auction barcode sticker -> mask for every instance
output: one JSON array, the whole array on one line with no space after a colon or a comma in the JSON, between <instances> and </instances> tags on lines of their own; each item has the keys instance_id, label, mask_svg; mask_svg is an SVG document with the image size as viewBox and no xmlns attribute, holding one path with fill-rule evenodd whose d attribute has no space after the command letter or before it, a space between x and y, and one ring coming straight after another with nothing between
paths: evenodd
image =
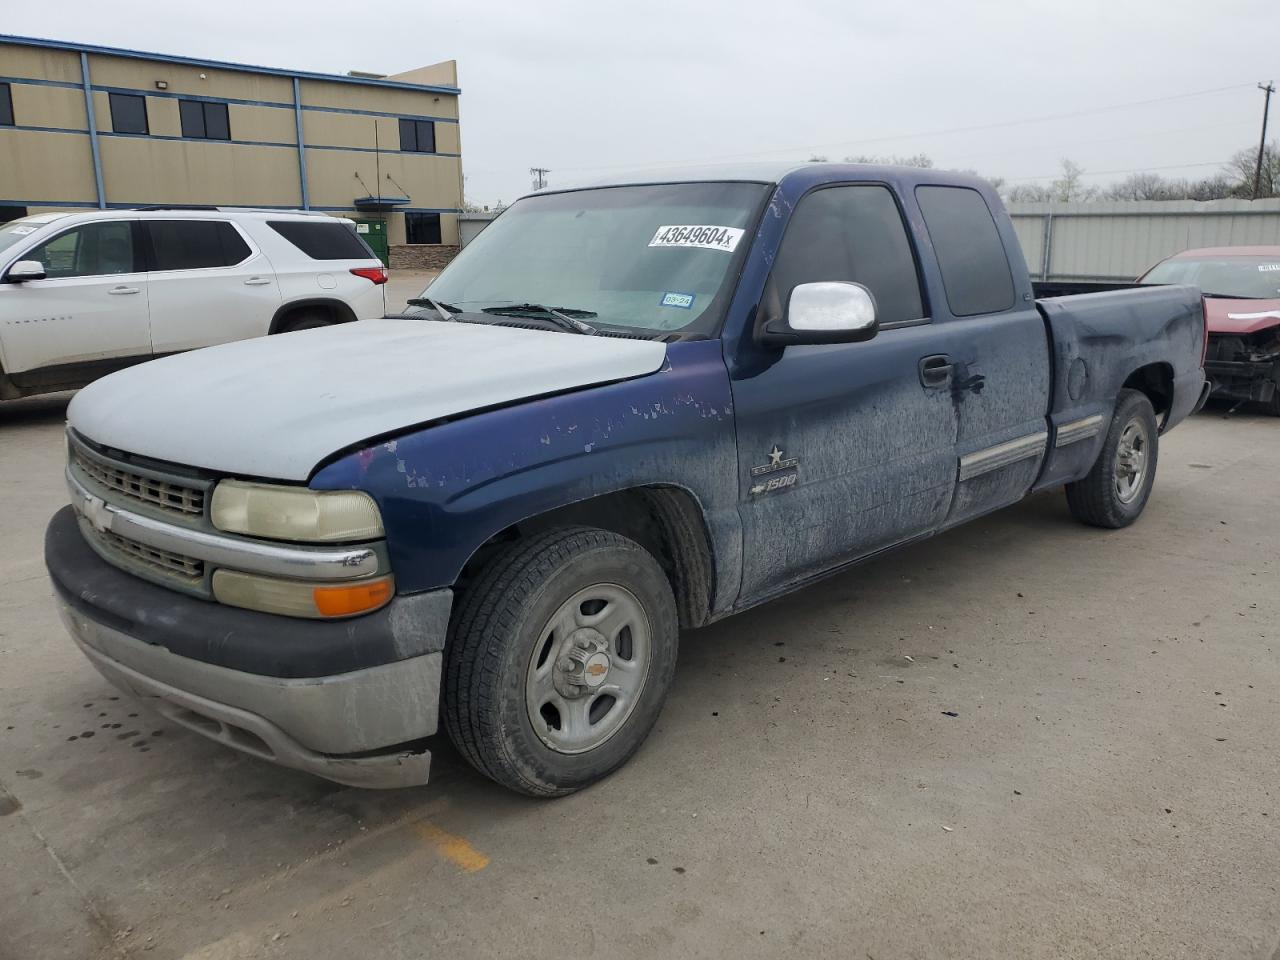
<instances>
[{"instance_id":1,"label":"auction barcode sticker","mask_svg":"<svg viewBox=\"0 0 1280 960\"><path fill-rule=\"evenodd\" d=\"M663 225L658 228L648 245L650 247L680 247L709 249L731 252L735 250L744 233L744 229L713 225Z\"/></svg>"}]
</instances>

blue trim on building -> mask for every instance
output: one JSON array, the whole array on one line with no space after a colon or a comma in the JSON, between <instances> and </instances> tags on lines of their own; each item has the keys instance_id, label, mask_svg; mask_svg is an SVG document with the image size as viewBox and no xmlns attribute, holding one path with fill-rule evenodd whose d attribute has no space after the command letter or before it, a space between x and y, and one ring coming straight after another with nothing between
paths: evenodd
<instances>
[{"instance_id":1,"label":"blue trim on building","mask_svg":"<svg viewBox=\"0 0 1280 960\"><path fill-rule=\"evenodd\" d=\"M22 77L4 76L0 76L0 82L12 84L22 84L53 87L78 90L82 90L82 84L73 82L59 81Z\"/></svg>"},{"instance_id":2,"label":"blue trim on building","mask_svg":"<svg viewBox=\"0 0 1280 960\"><path fill-rule=\"evenodd\" d=\"M79 57L81 68L88 132L90 142L98 208L106 207L106 200L99 143L89 65L87 54L81 50Z\"/></svg>"},{"instance_id":3,"label":"blue trim on building","mask_svg":"<svg viewBox=\"0 0 1280 960\"><path fill-rule=\"evenodd\" d=\"M400 154L412 156L459 158L461 153L410 151L386 148L360 147L316 144L306 143L305 148L309 150L321 150L368 153L379 153L383 155L393 155Z\"/></svg>"},{"instance_id":4,"label":"blue trim on building","mask_svg":"<svg viewBox=\"0 0 1280 960\"><path fill-rule=\"evenodd\" d=\"M370 79L305 71L296 71L213 60L207 60L96 45L0 34L0 43L76 52L82 54L94 54L146 60L187 66L202 67L286 77L421 92L433 92L459 95L461 88L438 85L424 85L392 80Z\"/></svg>"},{"instance_id":5,"label":"blue trim on building","mask_svg":"<svg viewBox=\"0 0 1280 960\"><path fill-rule=\"evenodd\" d=\"M94 92L112 93L168 99L187 100L200 102L262 107L293 110L293 104L285 102L263 101L221 97L177 92L167 90L145 89L100 85L93 85Z\"/></svg>"},{"instance_id":6,"label":"blue trim on building","mask_svg":"<svg viewBox=\"0 0 1280 960\"><path fill-rule=\"evenodd\" d=\"M74 201L6 198L0 198L0 205L12 206L98 209L99 205L93 201ZM286 211L300 209L295 205L257 204L244 203L240 204L223 204L229 209L261 209ZM137 201L135 202L109 202L102 209L129 209L146 206L163 206L163 203L155 201ZM413 208L399 208L397 212L460 214L464 212L459 208ZM342 206L312 206L308 208L313 211L328 212L358 212L352 204Z\"/></svg>"},{"instance_id":7,"label":"blue trim on building","mask_svg":"<svg viewBox=\"0 0 1280 960\"><path fill-rule=\"evenodd\" d=\"M37 132L70 134L88 136L89 132L87 129L81 129L35 126L37 125L14 124L16 125L0 127L0 131L7 130L13 130L29 132Z\"/></svg>"},{"instance_id":8,"label":"blue trim on building","mask_svg":"<svg viewBox=\"0 0 1280 960\"><path fill-rule=\"evenodd\" d=\"M203 144L222 145L241 145L295 149L297 145L287 142L253 141L235 139L227 140L212 138L178 136L172 135L146 134L100 131L99 136L104 137L168 141L194 142Z\"/></svg>"},{"instance_id":9,"label":"blue trim on building","mask_svg":"<svg viewBox=\"0 0 1280 960\"><path fill-rule=\"evenodd\" d=\"M419 120L458 124L459 120L454 118L368 110L349 108L303 105L302 109L306 111L346 114L391 118Z\"/></svg>"},{"instance_id":10,"label":"blue trim on building","mask_svg":"<svg viewBox=\"0 0 1280 960\"><path fill-rule=\"evenodd\" d=\"M302 204L304 210L310 210L310 201L302 115L302 109L299 80L295 77L292 82L294 105L296 140L295 145L297 152L299 171L300 193Z\"/></svg>"},{"instance_id":11,"label":"blue trim on building","mask_svg":"<svg viewBox=\"0 0 1280 960\"><path fill-rule=\"evenodd\" d=\"M0 204L11 206L40 207L71 208L80 208L99 209L99 204L95 201L36 200L28 199L0 199Z\"/></svg>"}]
</instances>

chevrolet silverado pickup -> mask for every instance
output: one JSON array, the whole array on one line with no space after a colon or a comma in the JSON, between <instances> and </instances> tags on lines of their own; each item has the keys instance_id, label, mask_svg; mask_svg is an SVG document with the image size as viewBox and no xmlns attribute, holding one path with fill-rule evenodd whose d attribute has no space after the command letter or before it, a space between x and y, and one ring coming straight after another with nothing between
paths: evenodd
<instances>
[{"instance_id":1,"label":"chevrolet silverado pickup","mask_svg":"<svg viewBox=\"0 0 1280 960\"><path fill-rule=\"evenodd\" d=\"M500 215L402 315L209 348L127 369L80 391L68 409L68 505L49 522L45 556L64 621L76 643L105 677L185 727L246 753L354 786L387 787L425 783L438 722L470 764L498 783L533 796L567 794L609 774L636 752L656 721L674 672L680 630L707 624L1046 489L1065 486L1068 509L1084 524L1122 529L1140 516L1153 489L1160 437L1204 401L1205 322L1197 287L1161 286L1036 301L1010 218L983 180L931 170L816 163L648 174L525 197Z\"/></svg>"}]
</instances>

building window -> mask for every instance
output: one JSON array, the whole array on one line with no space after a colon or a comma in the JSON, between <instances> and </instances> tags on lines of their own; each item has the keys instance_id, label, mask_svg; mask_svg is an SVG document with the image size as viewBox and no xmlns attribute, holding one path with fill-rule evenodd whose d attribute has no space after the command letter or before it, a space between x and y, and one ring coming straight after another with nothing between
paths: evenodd
<instances>
[{"instance_id":1,"label":"building window","mask_svg":"<svg viewBox=\"0 0 1280 960\"><path fill-rule=\"evenodd\" d=\"M26 206L12 205L0 205L0 224L11 222L28 216L28 210Z\"/></svg>"},{"instance_id":2,"label":"building window","mask_svg":"<svg viewBox=\"0 0 1280 960\"><path fill-rule=\"evenodd\" d=\"M435 149L434 122L425 120L400 119L399 124L401 151L413 152L434 153Z\"/></svg>"},{"instance_id":3,"label":"building window","mask_svg":"<svg viewBox=\"0 0 1280 960\"><path fill-rule=\"evenodd\" d=\"M11 89L9 83L0 83L0 126L11 126L15 125L14 114L11 95Z\"/></svg>"},{"instance_id":4,"label":"building window","mask_svg":"<svg viewBox=\"0 0 1280 960\"><path fill-rule=\"evenodd\" d=\"M441 244L441 219L439 213L425 213L405 212L406 232L406 243L411 244Z\"/></svg>"},{"instance_id":5,"label":"building window","mask_svg":"<svg viewBox=\"0 0 1280 960\"><path fill-rule=\"evenodd\" d=\"M142 134L149 134L146 107L146 98L142 96L110 93L109 100L113 131L117 133Z\"/></svg>"},{"instance_id":6,"label":"building window","mask_svg":"<svg viewBox=\"0 0 1280 960\"><path fill-rule=\"evenodd\" d=\"M231 139L229 127L228 105L220 103L211 103L199 101L180 100L179 105L182 137L189 138L219 140L227 141Z\"/></svg>"}]
</instances>

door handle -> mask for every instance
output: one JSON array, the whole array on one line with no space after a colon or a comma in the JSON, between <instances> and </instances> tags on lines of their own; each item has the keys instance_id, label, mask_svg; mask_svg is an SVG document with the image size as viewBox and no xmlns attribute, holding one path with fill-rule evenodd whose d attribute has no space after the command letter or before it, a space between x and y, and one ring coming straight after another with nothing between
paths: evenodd
<instances>
[{"instance_id":1,"label":"door handle","mask_svg":"<svg viewBox=\"0 0 1280 960\"><path fill-rule=\"evenodd\" d=\"M933 355L923 358L919 363L919 373L921 384L927 388L941 388L950 382L953 371L953 365L948 355Z\"/></svg>"},{"instance_id":2,"label":"door handle","mask_svg":"<svg viewBox=\"0 0 1280 960\"><path fill-rule=\"evenodd\" d=\"M243 282L246 285L267 285L272 282L270 278L258 277L251 277Z\"/></svg>"},{"instance_id":3,"label":"door handle","mask_svg":"<svg viewBox=\"0 0 1280 960\"><path fill-rule=\"evenodd\" d=\"M108 292L111 295L123 295L136 294L140 292L140 288L120 285L110 289Z\"/></svg>"}]
</instances>

